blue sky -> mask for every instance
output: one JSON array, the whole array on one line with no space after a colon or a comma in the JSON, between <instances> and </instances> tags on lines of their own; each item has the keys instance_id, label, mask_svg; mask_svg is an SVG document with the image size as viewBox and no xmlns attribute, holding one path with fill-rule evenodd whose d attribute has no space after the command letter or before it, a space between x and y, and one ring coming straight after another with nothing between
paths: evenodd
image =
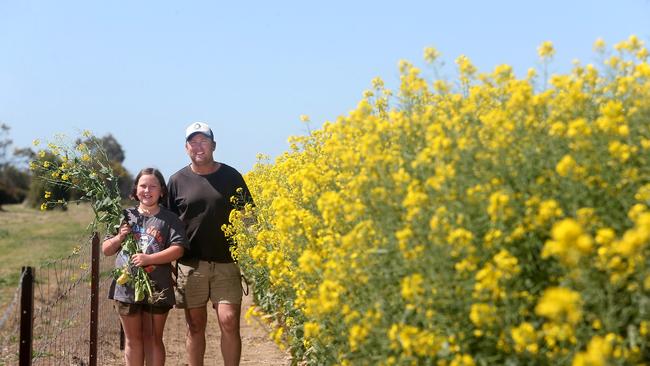
<instances>
[{"instance_id":1,"label":"blue sky","mask_svg":"<svg viewBox=\"0 0 650 366\"><path fill-rule=\"evenodd\" d=\"M34 139L48 140L59 132L74 137L87 128L100 137L111 132L126 151L125 166L133 173L148 165L161 169L166 177L189 162L183 147L185 126L194 121L205 121L213 127L219 145L215 158L244 172L251 169L259 152L275 157L287 149L287 137L307 133L299 118L302 113L311 116L313 129L352 110L375 76L383 77L390 89L397 86L399 59L406 59L424 68L423 48L434 45L442 54L446 65L444 73L453 79L455 57L466 54L482 72L506 62L521 76L530 67L538 66L536 48L545 40L553 41L557 51L550 72L566 72L575 58L585 63L597 62L592 50L593 42L600 36L610 46L634 34L650 44L650 0L480 1L266 1L66 1L0 0L0 121L9 125L14 147L28 147Z\"/></svg>"}]
</instances>

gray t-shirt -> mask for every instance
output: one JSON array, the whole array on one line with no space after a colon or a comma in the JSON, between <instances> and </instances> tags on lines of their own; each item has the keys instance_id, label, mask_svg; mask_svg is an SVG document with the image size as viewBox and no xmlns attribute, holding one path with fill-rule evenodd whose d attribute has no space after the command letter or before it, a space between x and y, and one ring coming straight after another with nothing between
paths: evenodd
<instances>
[{"instance_id":1,"label":"gray t-shirt","mask_svg":"<svg viewBox=\"0 0 650 366\"><path fill-rule=\"evenodd\" d=\"M173 245L181 246L186 250L190 249L186 238L183 224L176 214L161 206L159 212L153 216L142 216L135 207L124 210L126 222L130 226L135 239L143 253L150 254L162 251ZM147 268L148 274L155 287L155 291L162 292L163 299L153 304L159 306L172 306L176 303L172 286L172 267L170 263L150 266L154 268ZM120 285L114 281L109 292L109 298L128 303L135 303L135 290L130 284ZM115 268L122 268L128 261L128 255L121 249L116 255ZM148 303L147 297L138 303Z\"/></svg>"}]
</instances>

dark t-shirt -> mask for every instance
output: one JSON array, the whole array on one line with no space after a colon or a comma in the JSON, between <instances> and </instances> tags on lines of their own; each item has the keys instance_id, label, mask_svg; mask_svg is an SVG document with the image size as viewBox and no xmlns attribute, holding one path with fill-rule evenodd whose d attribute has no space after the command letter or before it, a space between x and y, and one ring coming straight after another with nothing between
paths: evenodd
<instances>
[{"instance_id":1,"label":"dark t-shirt","mask_svg":"<svg viewBox=\"0 0 650 366\"><path fill-rule=\"evenodd\" d=\"M186 251L189 247L185 234L183 224L176 215L164 207L160 207L160 211L155 216L146 216L139 214L137 208L133 207L125 210L126 223L130 226L135 239L143 253L150 254L162 251L173 245L182 246ZM174 292L172 286L172 267L170 263L155 265L149 275L157 291L162 292L163 299L153 305L160 305L175 306ZM109 298L128 303L135 303L135 289L128 284L120 285L114 281L109 293ZM128 255L121 249L116 255L115 268L122 268L128 261ZM146 298L138 303L148 303Z\"/></svg>"},{"instance_id":2,"label":"dark t-shirt","mask_svg":"<svg viewBox=\"0 0 650 366\"><path fill-rule=\"evenodd\" d=\"M185 229L190 246L190 250L185 252L183 259L196 259L226 263L234 262L229 248L231 243L225 236L221 226L229 223L229 214L235 207L230 199L234 196L241 196L235 191L242 187L242 201L252 203L252 199L248 188L241 174L235 169L221 162L219 169L211 174L201 175L194 173L189 166L184 167L170 177L168 185L168 206L170 210L178 215L185 225Z\"/></svg>"}]
</instances>

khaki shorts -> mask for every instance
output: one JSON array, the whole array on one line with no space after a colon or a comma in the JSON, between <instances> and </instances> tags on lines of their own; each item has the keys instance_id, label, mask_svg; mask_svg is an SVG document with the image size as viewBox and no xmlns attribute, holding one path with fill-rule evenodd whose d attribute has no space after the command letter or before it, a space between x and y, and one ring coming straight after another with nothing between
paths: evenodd
<instances>
[{"instance_id":1,"label":"khaki shorts","mask_svg":"<svg viewBox=\"0 0 650 366\"><path fill-rule=\"evenodd\" d=\"M240 268L237 263L221 263L196 260L177 262L177 285L175 290L176 304L178 308L195 308L205 306L209 300L214 304L224 303L229 304L241 304L242 297L241 276Z\"/></svg>"},{"instance_id":2,"label":"khaki shorts","mask_svg":"<svg viewBox=\"0 0 650 366\"><path fill-rule=\"evenodd\" d=\"M140 304L126 303L116 300L115 299L114 307L118 313L120 315L124 316L136 314L143 312L154 314L164 314L168 312L172 308L169 306L152 306L148 304Z\"/></svg>"}]
</instances>

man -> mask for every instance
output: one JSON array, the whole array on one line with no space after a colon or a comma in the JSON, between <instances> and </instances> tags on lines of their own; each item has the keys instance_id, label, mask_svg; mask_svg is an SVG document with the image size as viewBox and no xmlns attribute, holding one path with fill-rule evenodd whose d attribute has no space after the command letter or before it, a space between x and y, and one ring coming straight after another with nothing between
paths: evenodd
<instances>
[{"instance_id":1,"label":"man","mask_svg":"<svg viewBox=\"0 0 650 366\"><path fill-rule=\"evenodd\" d=\"M207 301L211 301L216 312L221 332L221 350L225 365L239 365L241 352L240 319L242 293L240 268L234 262L229 249L230 243L221 229L222 225L228 224L229 215L233 208L230 198L239 194L235 191L241 187L245 201L252 202L250 193L241 174L228 165L215 161L213 155L216 149L213 132L207 124L198 122L187 127L185 148L191 163L171 176L168 185L168 208L177 214L186 226L186 233L191 247L177 263L178 274L176 291L177 307L184 309L187 324L186 345L190 366L202 365L206 347L205 331L207 324Z\"/></svg>"}]
</instances>

